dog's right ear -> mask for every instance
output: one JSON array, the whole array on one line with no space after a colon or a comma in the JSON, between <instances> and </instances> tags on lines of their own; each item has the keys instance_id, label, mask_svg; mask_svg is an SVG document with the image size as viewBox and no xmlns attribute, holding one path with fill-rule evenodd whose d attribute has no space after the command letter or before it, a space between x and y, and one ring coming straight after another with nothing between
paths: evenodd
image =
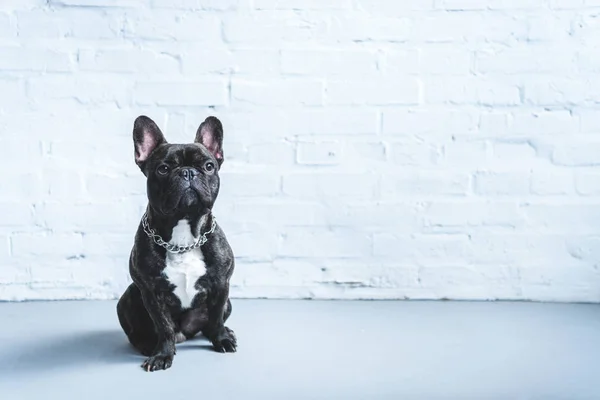
<instances>
[{"instance_id":1,"label":"dog's right ear","mask_svg":"<svg viewBox=\"0 0 600 400\"><path fill-rule=\"evenodd\" d=\"M163 134L154 121L146 116L141 116L137 117L134 123L133 134L135 161L138 166L143 170L143 166L150 155L158 146L166 142Z\"/></svg>"}]
</instances>

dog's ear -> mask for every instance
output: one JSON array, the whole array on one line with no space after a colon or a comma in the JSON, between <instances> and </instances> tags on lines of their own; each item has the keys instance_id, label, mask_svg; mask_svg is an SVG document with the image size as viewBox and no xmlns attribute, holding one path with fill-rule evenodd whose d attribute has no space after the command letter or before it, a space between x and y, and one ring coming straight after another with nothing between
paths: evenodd
<instances>
[{"instance_id":1,"label":"dog's ear","mask_svg":"<svg viewBox=\"0 0 600 400\"><path fill-rule=\"evenodd\" d=\"M143 166L150 155L158 146L166 142L162 132L153 120L144 115L137 117L134 123L133 134L135 160L136 164L143 170Z\"/></svg>"},{"instance_id":2,"label":"dog's ear","mask_svg":"<svg viewBox=\"0 0 600 400\"><path fill-rule=\"evenodd\" d=\"M223 145L223 128L219 119L213 116L209 116L203 123L201 123L196 133L195 142L203 145L213 154L217 161L220 168L224 160Z\"/></svg>"}]
</instances>

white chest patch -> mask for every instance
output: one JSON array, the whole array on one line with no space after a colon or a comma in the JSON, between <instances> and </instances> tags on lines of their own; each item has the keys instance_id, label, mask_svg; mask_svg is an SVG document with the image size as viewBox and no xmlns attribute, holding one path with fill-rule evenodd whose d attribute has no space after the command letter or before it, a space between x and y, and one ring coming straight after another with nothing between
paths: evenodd
<instances>
[{"instance_id":1,"label":"white chest patch","mask_svg":"<svg viewBox=\"0 0 600 400\"><path fill-rule=\"evenodd\" d=\"M171 284L175 285L174 293L180 300L183 308L190 308L194 297L199 291L194 287L198 279L206 273L206 267L201 249L197 248L184 253L175 253L167 252L166 259L166 268L162 271ZM189 245L195 242L196 238L193 237L189 224L187 220L180 220L175 228L173 229L172 238L169 243L182 246Z\"/></svg>"}]
</instances>

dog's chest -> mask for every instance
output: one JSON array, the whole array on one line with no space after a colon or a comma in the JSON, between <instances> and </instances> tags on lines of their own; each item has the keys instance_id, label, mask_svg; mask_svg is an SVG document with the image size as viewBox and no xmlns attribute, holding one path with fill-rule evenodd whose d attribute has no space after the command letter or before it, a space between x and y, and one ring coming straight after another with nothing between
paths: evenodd
<instances>
[{"instance_id":1,"label":"dog's chest","mask_svg":"<svg viewBox=\"0 0 600 400\"><path fill-rule=\"evenodd\" d=\"M206 274L206 267L201 249L197 248L183 253L173 253L167 252L166 259L166 265L163 273L169 282L175 286L173 292L179 299L183 308L190 308L193 300L198 291L196 284L199 278ZM181 220L173 230L172 238L170 243L181 245L188 245L194 242L189 225L186 220Z\"/></svg>"}]
</instances>

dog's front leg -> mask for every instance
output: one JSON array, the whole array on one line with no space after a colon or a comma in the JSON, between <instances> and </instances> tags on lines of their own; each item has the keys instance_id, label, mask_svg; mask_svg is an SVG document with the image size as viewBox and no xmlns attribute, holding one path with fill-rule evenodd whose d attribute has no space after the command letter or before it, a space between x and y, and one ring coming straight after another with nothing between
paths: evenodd
<instances>
[{"instance_id":1,"label":"dog's front leg","mask_svg":"<svg viewBox=\"0 0 600 400\"><path fill-rule=\"evenodd\" d=\"M145 307L153 321L158 338L157 344L151 356L145 360L141 367L148 371L152 371L164 369L171 367L176 350L175 345L175 333L174 324L169 311L166 306L164 301L160 301L156 294L147 289L141 289L142 297Z\"/></svg>"},{"instance_id":2,"label":"dog's front leg","mask_svg":"<svg viewBox=\"0 0 600 400\"><path fill-rule=\"evenodd\" d=\"M224 326L224 312L228 300L229 290L228 282L213 283L213 286L209 292L207 300L208 318L208 322L206 327L203 331L203 335L211 341L216 351L223 352L235 352L237 348L237 341L234 332L230 329Z\"/></svg>"}]
</instances>

